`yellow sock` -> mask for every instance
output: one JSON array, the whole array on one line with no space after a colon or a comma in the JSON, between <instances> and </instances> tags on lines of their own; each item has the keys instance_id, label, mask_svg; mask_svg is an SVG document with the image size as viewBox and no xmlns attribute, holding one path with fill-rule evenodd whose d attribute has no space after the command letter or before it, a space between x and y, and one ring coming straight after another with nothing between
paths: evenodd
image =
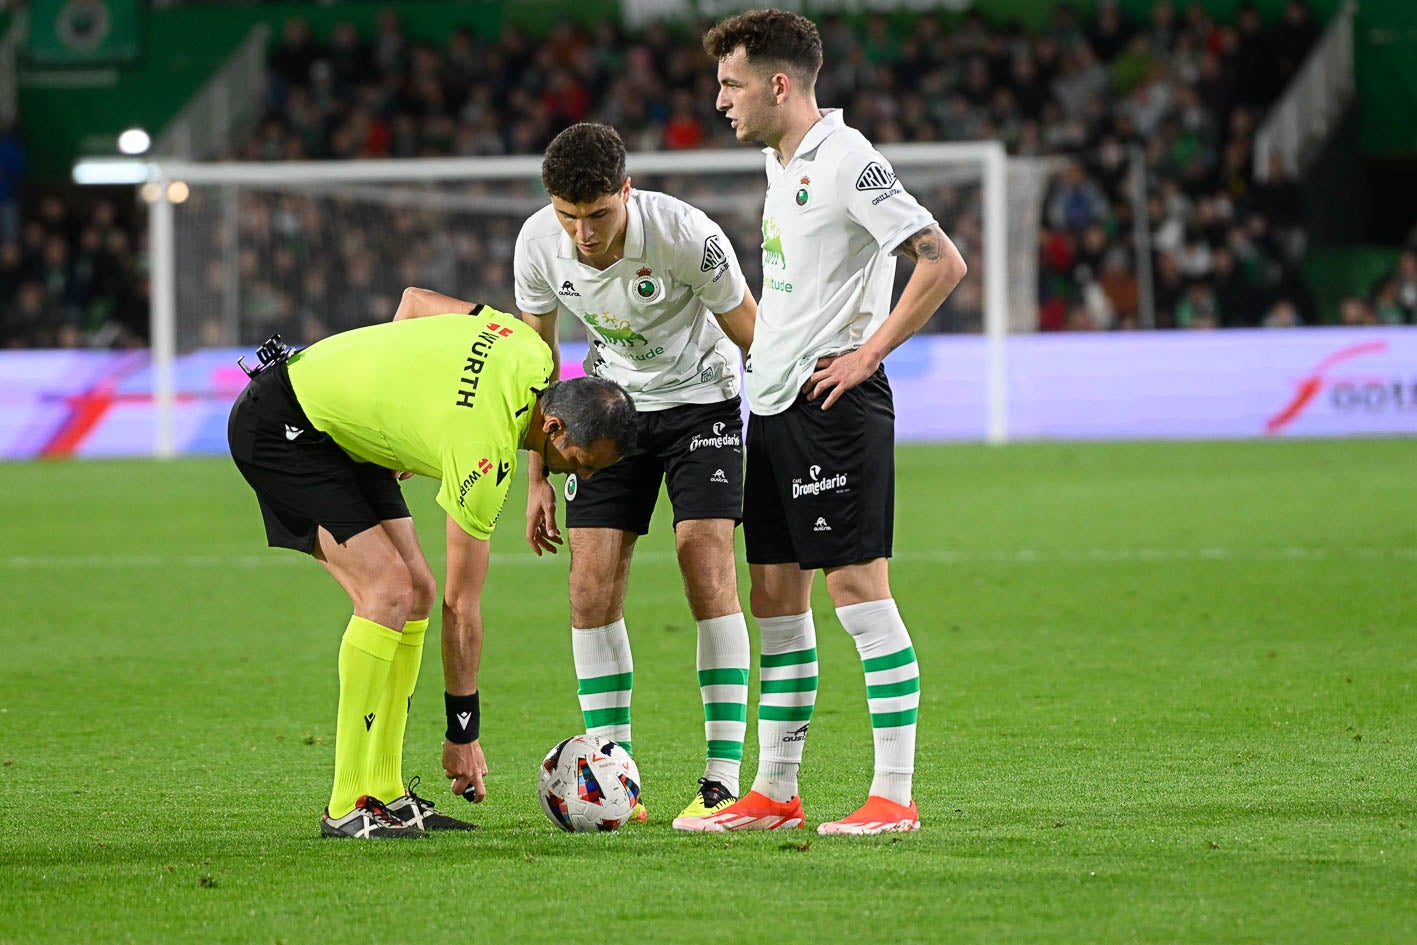
<instances>
[{"instance_id":1,"label":"yellow sock","mask_svg":"<svg viewBox=\"0 0 1417 945\"><path fill-rule=\"evenodd\" d=\"M370 793L381 800L390 801L406 792L402 772L403 743L409 711L421 664L425 635L429 622L428 618L405 622L389 674L389 682L372 728L369 750Z\"/></svg>"},{"instance_id":2,"label":"yellow sock","mask_svg":"<svg viewBox=\"0 0 1417 945\"><path fill-rule=\"evenodd\" d=\"M339 653L340 692L337 719L334 784L329 804L330 817L339 818L352 811L359 796L369 793L368 765L370 734L389 681L390 669L399 645L400 633L359 616L352 616L343 636Z\"/></svg>"}]
</instances>

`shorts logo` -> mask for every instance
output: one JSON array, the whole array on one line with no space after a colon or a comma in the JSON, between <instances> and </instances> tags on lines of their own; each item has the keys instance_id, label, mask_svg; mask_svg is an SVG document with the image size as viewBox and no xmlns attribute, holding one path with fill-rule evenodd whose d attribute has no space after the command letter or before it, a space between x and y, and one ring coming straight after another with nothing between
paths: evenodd
<instances>
[{"instance_id":1,"label":"shorts logo","mask_svg":"<svg viewBox=\"0 0 1417 945\"><path fill-rule=\"evenodd\" d=\"M796 499L808 495L815 496L825 492L834 492L847 486L848 476L843 473L833 474L821 477L822 467L814 464L809 469L809 481L805 482L799 478L792 481L792 498ZM820 519L818 525L826 525ZM818 528L817 530L830 530Z\"/></svg>"},{"instance_id":2,"label":"shorts logo","mask_svg":"<svg viewBox=\"0 0 1417 945\"><path fill-rule=\"evenodd\" d=\"M709 480L712 483L729 484L724 469L717 469L712 475Z\"/></svg>"},{"instance_id":3,"label":"shorts logo","mask_svg":"<svg viewBox=\"0 0 1417 945\"><path fill-rule=\"evenodd\" d=\"M832 530L826 521L823 517L818 517L814 526L814 532L829 532Z\"/></svg>"},{"instance_id":4,"label":"shorts logo","mask_svg":"<svg viewBox=\"0 0 1417 945\"><path fill-rule=\"evenodd\" d=\"M896 175L881 163L873 161L863 170L856 180L855 189L859 191L882 190L889 190L896 181Z\"/></svg>"},{"instance_id":5,"label":"shorts logo","mask_svg":"<svg viewBox=\"0 0 1417 945\"><path fill-rule=\"evenodd\" d=\"M574 500L578 491L578 482L576 474L571 474L566 477L564 489L564 496L566 501L570 502Z\"/></svg>"},{"instance_id":6,"label":"shorts logo","mask_svg":"<svg viewBox=\"0 0 1417 945\"><path fill-rule=\"evenodd\" d=\"M650 268L645 267L637 270L635 279L631 285L631 296L633 300L645 303L652 303L661 299L664 294L664 286L661 280L655 276Z\"/></svg>"},{"instance_id":7,"label":"shorts logo","mask_svg":"<svg viewBox=\"0 0 1417 945\"><path fill-rule=\"evenodd\" d=\"M789 743L794 742L801 742L805 740L810 724L811 723L807 723L799 728L781 737L781 741Z\"/></svg>"},{"instance_id":8,"label":"shorts logo","mask_svg":"<svg viewBox=\"0 0 1417 945\"><path fill-rule=\"evenodd\" d=\"M290 442L294 440L305 432L303 429L287 424L284 425L286 439Z\"/></svg>"},{"instance_id":9,"label":"shorts logo","mask_svg":"<svg viewBox=\"0 0 1417 945\"><path fill-rule=\"evenodd\" d=\"M717 235L712 235L705 239L701 264L701 272L710 272L722 266L726 266L728 262L727 256L718 239Z\"/></svg>"},{"instance_id":10,"label":"shorts logo","mask_svg":"<svg viewBox=\"0 0 1417 945\"><path fill-rule=\"evenodd\" d=\"M713 448L720 449L728 447L738 449L742 446L741 435L735 432L724 433L727 425L723 422L714 422L712 436L703 436L696 434L689 443L689 452L694 452L701 448Z\"/></svg>"},{"instance_id":11,"label":"shorts logo","mask_svg":"<svg viewBox=\"0 0 1417 945\"><path fill-rule=\"evenodd\" d=\"M569 297L579 297L580 293L576 289L574 285L570 280L565 280L558 292L559 295Z\"/></svg>"}]
</instances>

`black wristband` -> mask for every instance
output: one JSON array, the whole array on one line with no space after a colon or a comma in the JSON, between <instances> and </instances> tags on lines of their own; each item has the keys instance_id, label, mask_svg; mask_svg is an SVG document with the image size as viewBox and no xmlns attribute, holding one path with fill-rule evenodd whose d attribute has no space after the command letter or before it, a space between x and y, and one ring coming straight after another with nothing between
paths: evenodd
<instances>
[{"instance_id":1,"label":"black wristband","mask_svg":"<svg viewBox=\"0 0 1417 945\"><path fill-rule=\"evenodd\" d=\"M480 714L479 693L475 692L469 695L453 695L445 692L445 707L447 722L445 737L447 741L456 744L467 744L478 740L480 736Z\"/></svg>"}]
</instances>

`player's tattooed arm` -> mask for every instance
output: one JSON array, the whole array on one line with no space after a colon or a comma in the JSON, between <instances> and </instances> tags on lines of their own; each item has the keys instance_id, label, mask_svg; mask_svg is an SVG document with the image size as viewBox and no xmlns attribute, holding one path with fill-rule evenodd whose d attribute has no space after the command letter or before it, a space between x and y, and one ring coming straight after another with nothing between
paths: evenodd
<instances>
[{"instance_id":1,"label":"player's tattooed arm","mask_svg":"<svg viewBox=\"0 0 1417 945\"><path fill-rule=\"evenodd\" d=\"M943 257L948 240L938 224L933 223L915 233L904 241L897 249L898 254L906 256L916 263L922 259L932 262L938 262Z\"/></svg>"}]
</instances>

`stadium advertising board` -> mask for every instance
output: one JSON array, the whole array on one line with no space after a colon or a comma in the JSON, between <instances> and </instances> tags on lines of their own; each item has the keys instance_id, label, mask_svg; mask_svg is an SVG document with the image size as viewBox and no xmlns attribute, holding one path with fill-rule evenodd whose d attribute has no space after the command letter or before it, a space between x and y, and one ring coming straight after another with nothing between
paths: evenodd
<instances>
[{"instance_id":1,"label":"stadium advertising board","mask_svg":"<svg viewBox=\"0 0 1417 945\"><path fill-rule=\"evenodd\" d=\"M1008 436L1016 440L1226 438L1417 435L1417 328L1324 329L1014 336L1007 344ZM47 457L142 456L153 451L156 425L151 366L145 352L0 351L0 457L13 460ZM893 353L887 365L895 393L898 438L902 441L984 440L987 427L986 341L978 336L922 336ZM246 350L205 350L179 358L175 368L175 427L179 453L225 454L225 415L246 380L234 360ZM584 346L567 344L564 356L568 377L583 356Z\"/></svg>"}]
</instances>

